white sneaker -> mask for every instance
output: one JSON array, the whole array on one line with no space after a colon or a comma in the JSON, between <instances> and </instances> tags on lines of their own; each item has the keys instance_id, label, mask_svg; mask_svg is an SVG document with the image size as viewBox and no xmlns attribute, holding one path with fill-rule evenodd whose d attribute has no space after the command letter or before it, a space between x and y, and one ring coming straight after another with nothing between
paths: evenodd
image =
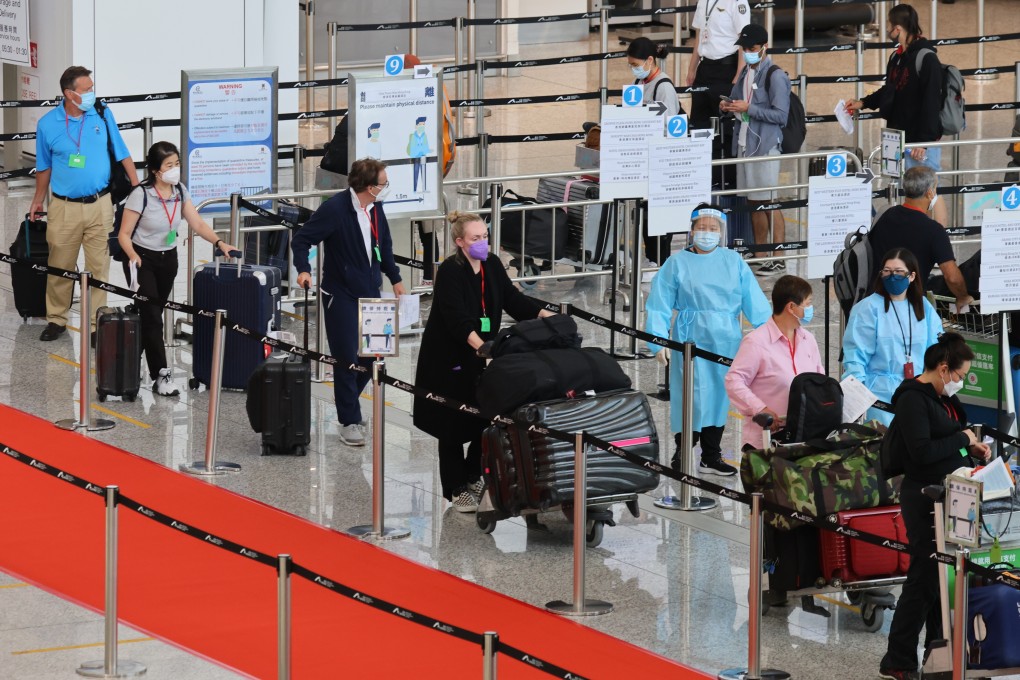
<instances>
[{"instance_id":1,"label":"white sneaker","mask_svg":"<svg viewBox=\"0 0 1020 680\"><path fill-rule=\"evenodd\" d=\"M170 368L162 368L159 372L158 377L153 384L153 391L157 394L163 396L178 396L180 392L172 380Z\"/></svg>"},{"instance_id":2,"label":"white sneaker","mask_svg":"<svg viewBox=\"0 0 1020 680\"><path fill-rule=\"evenodd\" d=\"M347 425L342 425L339 432L339 436L342 442L350 446L365 446L365 440L364 432L360 424L351 424Z\"/></svg>"},{"instance_id":3,"label":"white sneaker","mask_svg":"<svg viewBox=\"0 0 1020 680\"><path fill-rule=\"evenodd\" d=\"M469 489L476 499L480 500L483 493L485 489L485 482L481 477L476 482L472 483L469 487Z\"/></svg>"},{"instance_id":4,"label":"white sneaker","mask_svg":"<svg viewBox=\"0 0 1020 680\"><path fill-rule=\"evenodd\" d=\"M455 496L452 502L453 507L456 511L464 513L474 512L477 511L478 506L478 502L472 492L466 489L456 496Z\"/></svg>"}]
</instances>

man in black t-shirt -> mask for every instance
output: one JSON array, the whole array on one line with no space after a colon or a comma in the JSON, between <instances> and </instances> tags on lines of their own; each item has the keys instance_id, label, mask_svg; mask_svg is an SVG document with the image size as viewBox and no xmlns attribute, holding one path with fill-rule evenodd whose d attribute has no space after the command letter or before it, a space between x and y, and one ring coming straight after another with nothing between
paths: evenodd
<instances>
[{"instance_id":1,"label":"man in black t-shirt","mask_svg":"<svg viewBox=\"0 0 1020 680\"><path fill-rule=\"evenodd\" d=\"M948 287L956 298L958 307L967 304L974 299L968 295L964 279L956 263L953 248L945 229L929 215L937 200L937 177L934 171L926 166L917 166L905 171L903 179L903 188L906 196L903 205L891 207L882 214L870 231L869 238L874 256L872 267L872 280L876 279L883 264L884 254L895 248L906 248L914 254L919 264L919 277L927 283L934 265L938 264Z\"/></svg>"}]
</instances>

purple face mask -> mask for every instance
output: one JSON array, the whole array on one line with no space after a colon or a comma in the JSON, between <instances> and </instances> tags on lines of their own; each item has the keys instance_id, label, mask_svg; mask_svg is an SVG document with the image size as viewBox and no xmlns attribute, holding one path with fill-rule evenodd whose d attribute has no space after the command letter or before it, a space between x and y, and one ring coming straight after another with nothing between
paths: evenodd
<instances>
[{"instance_id":1,"label":"purple face mask","mask_svg":"<svg viewBox=\"0 0 1020 680\"><path fill-rule=\"evenodd\" d=\"M469 245L468 250L468 254L474 259L483 261L487 259L489 252L489 244L487 239L482 239Z\"/></svg>"}]
</instances>

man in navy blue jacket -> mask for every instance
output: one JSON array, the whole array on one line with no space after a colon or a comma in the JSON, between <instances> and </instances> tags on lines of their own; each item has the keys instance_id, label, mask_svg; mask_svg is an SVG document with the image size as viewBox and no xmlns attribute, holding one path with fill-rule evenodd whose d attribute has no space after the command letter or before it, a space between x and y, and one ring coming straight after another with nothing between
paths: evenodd
<instances>
[{"instance_id":1,"label":"man in navy blue jacket","mask_svg":"<svg viewBox=\"0 0 1020 680\"><path fill-rule=\"evenodd\" d=\"M322 243L324 247L323 279L320 283L328 343L332 354L341 362L334 372L334 392L342 442L352 446L363 446L365 442L359 398L371 374L348 370L348 365L356 363L370 369L371 359L358 357L358 299L379 297L384 272L398 296L406 293L392 251L392 240L387 220L381 203L389 187L384 163L368 157L354 162L348 177L350 189L339 193L323 203L292 239L293 261L298 273L297 285L308 288L311 281L308 257L311 246Z\"/></svg>"}]
</instances>

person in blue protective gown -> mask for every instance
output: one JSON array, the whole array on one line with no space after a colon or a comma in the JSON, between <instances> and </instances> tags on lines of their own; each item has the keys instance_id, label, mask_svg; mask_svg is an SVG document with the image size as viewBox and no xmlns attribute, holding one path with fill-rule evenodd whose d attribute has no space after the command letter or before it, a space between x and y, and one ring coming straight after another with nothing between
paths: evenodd
<instances>
[{"instance_id":1,"label":"person in blue protective gown","mask_svg":"<svg viewBox=\"0 0 1020 680\"><path fill-rule=\"evenodd\" d=\"M762 325L771 316L771 307L750 268L739 254L720 245L725 242L726 216L719 207L701 203L693 212L689 246L669 257L653 280L646 307L646 332L678 342L692 341L698 348L730 358L735 356L742 338L740 313L755 327ZM694 374L693 435L695 443L701 443L701 474L735 475L736 469L722 460L721 442L730 404L723 382L728 367L696 357ZM670 366L670 405L671 427L678 447L672 461L673 468L679 469L682 426L682 354L675 351L671 361L670 352L653 343L648 344L659 363ZM674 311L677 316L670 326Z\"/></svg>"},{"instance_id":2,"label":"person in blue protective gown","mask_svg":"<svg viewBox=\"0 0 1020 680\"><path fill-rule=\"evenodd\" d=\"M881 400L888 403L904 379L913 378L922 371L920 363L928 347L936 343L943 330L941 319L924 295L917 259L908 249L895 248L884 254L880 271L874 282L875 292L857 303L851 310L843 338L843 377L853 375ZM887 425L892 421L892 414L873 408L867 414L868 419L876 419Z\"/></svg>"}]
</instances>

